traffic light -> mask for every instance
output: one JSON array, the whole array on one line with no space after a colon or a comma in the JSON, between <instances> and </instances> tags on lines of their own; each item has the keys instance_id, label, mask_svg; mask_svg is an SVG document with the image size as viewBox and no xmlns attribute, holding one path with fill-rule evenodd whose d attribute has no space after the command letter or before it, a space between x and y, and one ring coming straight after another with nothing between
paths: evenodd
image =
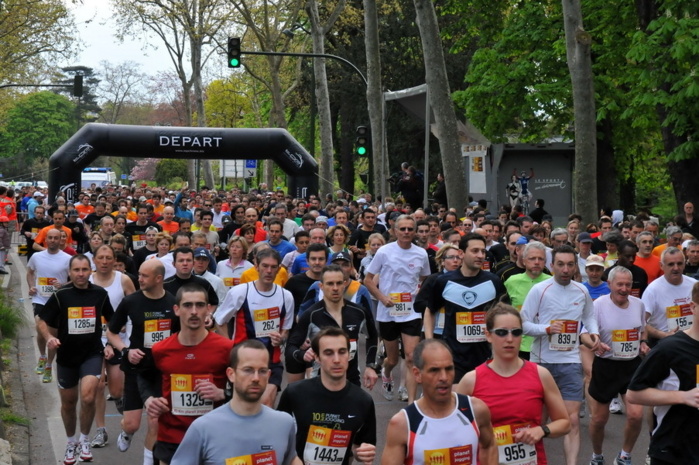
<instances>
[{"instance_id":1,"label":"traffic light","mask_svg":"<svg viewBox=\"0 0 699 465\"><path fill-rule=\"evenodd\" d=\"M75 75L74 77L73 90L73 96L78 97L82 97L83 95L83 76L81 75Z\"/></svg>"},{"instance_id":2,"label":"traffic light","mask_svg":"<svg viewBox=\"0 0 699 465\"><path fill-rule=\"evenodd\" d=\"M361 157L365 157L369 156L370 146L370 134L369 129L365 126L359 126L356 130L355 151L356 154Z\"/></svg>"},{"instance_id":3,"label":"traffic light","mask_svg":"<svg viewBox=\"0 0 699 465\"><path fill-rule=\"evenodd\" d=\"M228 38L228 68L239 68L241 65L241 38Z\"/></svg>"}]
</instances>

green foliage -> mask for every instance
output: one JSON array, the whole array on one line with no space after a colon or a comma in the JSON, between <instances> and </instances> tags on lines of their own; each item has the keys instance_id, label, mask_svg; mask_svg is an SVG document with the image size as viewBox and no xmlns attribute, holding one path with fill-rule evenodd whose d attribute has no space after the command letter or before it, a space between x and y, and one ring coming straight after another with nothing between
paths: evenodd
<instances>
[{"instance_id":1,"label":"green foliage","mask_svg":"<svg viewBox=\"0 0 699 465\"><path fill-rule=\"evenodd\" d=\"M22 310L12 305L10 300L4 291L0 291L0 335L5 339L11 339L17 336L20 327L27 323L26 319Z\"/></svg>"},{"instance_id":2,"label":"green foliage","mask_svg":"<svg viewBox=\"0 0 699 465\"><path fill-rule=\"evenodd\" d=\"M179 178L178 185L181 186L181 180L187 178L187 160L175 159L163 159L158 161L156 165L155 180L158 185L167 185L172 182L174 178Z\"/></svg>"},{"instance_id":3,"label":"green foliage","mask_svg":"<svg viewBox=\"0 0 699 465\"><path fill-rule=\"evenodd\" d=\"M75 107L73 103L66 98L47 91L25 95L8 112L3 125L0 129L0 158L6 158L11 159L4 163L3 172L5 177L24 175L28 167L37 159L48 159L76 130Z\"/></svg>"}]
</instances>

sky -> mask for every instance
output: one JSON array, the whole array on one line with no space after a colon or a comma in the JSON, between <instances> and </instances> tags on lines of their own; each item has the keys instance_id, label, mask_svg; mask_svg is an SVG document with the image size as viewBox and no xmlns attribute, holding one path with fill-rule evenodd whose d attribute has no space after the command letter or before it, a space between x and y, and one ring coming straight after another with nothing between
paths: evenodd
<instances>
[{"instance_id":1,"label":"sky","mask_svg":"<svg viewBox=\"0 0 699 465\"><path fill-rule=\"evenodd\" d=\"M80 65L98 69L101 61L107 61L115 65L128 61L133 61L141 64L143 72L153 75L160 71L168 71L173 68L169 56L162 46L159 50L149 47L144 50L144 44L158 45L160 39L154 38L146 39L140 38L121 42L112 34L117 27L113 18L109 0L82 0L82 4L74 5L70 2L66 2L74 13L79 34L83 44L83 50L74 62L62 64L66 66Z\"/></svg>"}]
</instances>

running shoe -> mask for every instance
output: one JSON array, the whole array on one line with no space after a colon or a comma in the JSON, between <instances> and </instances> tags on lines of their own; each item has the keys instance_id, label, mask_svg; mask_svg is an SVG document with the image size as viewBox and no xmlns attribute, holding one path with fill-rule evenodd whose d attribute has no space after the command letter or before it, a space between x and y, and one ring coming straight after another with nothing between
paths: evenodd
<instances>
[{"instance_id":1,"label":"running shoe","mask_svg":"<svg viewBox=\"0 0 699 465\"><path fill-rule=\"evenodd\" d=\"M95 448L100 448L105 447L108 443L108 435L105 427L97 428L97 432L90 445Z\"/></svg>"},{"instance_id":2,"label":"running shoe","mask_svg":"<svg viewBox=\"0 0 699 465\"><path fill-rule=\"evenodd\" d=\"M389 401L392 401L394 397L394 384L392 379L385 377L382 372L382 385L383 391L382 393L385 399Z\"/></svg>"},{"instance_id":3,"label":"running shoe","mask_svg":"<svg viewBox=\"0 0 699 465\"><path fill-rule=\"evenodd\" d=\"M43 372L42 382L45 383L51 383L53 378L52 377L52 367L50 366L45 366L44 373Z\"/></svg>"},{"instance_id":4,"label":"running shoe","mask_svg":"<svg viewBox=\"0 0 699 465\"><path fill-rule=\"evenodd\" d=\"M615 458L614 465L632 465L632 462L630 457L626 458L621 458L621 456L619 455Z\"/></svg>"},{"instance_id":5,"label":"running shoe","mask_svg":"<svg viewBox=\"0 0 699 465\"><path fill-rule=\"evenodd\" d=\"M590 460L590 465L603 465L605 464L604 457L602 455L595 457L594 455L591 461Z\"/></svg>"},{"instance_id":6,"label":"running shoe","mask_svg":"<svg viewBox=\"0 0 699 465\"><path fill-rule=\"evenodd\" d=\"M399 401L403 401L404 402L408 401L409 396L408 395L407 388L404 386L400 386L398 392L398 397Z\"/></svg>"},{"instance_id":7,"label":"running shoe","mask_svg":"<svg viewBox=\"0 0 699 465\"><path fill-rule=\"evenodd\" d=\"M44 373L45 368L47 361L47 357L43 356L39 358L38 363L35 369L35 373L40 375Z\"/></svg>"},{"instance_id":8,"label":"running shoe","mask_svg":"<svg viewBox=\"0 0 699 465\"><path fill-rule=\"evenodd\" d=\"M124 432L123 430L119 435L117 441L118 449L122 452L126 452L129 448L131 443L132 437Z\"/></svg>"},{"instance_id":9,"label":"running shoe","mask_svg":"<svg viewBox=\"0 0 699 465\"><path fill-rule=\"evenodd\" d=\"M75 443L69 442L67 445L65 453L64 461L64 465L72 465L76 463L76 449L77 445Z\"/></svg>"},{"instance_id":10,"label":"running shoe","mask_svg":"<svg viewBox=\"0 0 699 465\"><path fill-rule=\"evenodd\" d=\"M85 441L80 443L79 448L80 452L79 456L79 460L82 462L90 462L93 460L93 456L91 452L90 445L89 441Z\"/></svg>"},{"instance_id":11,"label":"running shoe","mask_svg":"<svg viewBox=\"0 0 699 465\"><path fill-rule=\"evenodd\" d=\"M610 413L615 414L622 414L621 402L620 402L618 398L614 398L611 402L609 406L609 409Z\"/></svg>"}]
</instances>

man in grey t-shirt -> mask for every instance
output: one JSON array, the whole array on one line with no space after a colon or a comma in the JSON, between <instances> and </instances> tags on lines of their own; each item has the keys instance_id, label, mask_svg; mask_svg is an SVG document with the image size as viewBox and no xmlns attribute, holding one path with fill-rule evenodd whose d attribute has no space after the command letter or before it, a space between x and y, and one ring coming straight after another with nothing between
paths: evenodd
<instances>
[{"instance_id":1,"label":"man in grey t-shirt","mask_svg":"<svg viewBox=\"0 0 699 465\"><path fill-rule=\"evenodd\" d=\"M263 405L261 400L270 376L269 355L266 346L256 339L249 339L234 347L231 354L230 366L226 371L227 377L233 385L233 396L230 402L195 420L187 431L171 462L171 465L215 464L244 462L253 464L284 465L303 465L297 456L295 446L295 428L293 419L289 414L271 409Z\"/></svg>"}]
</instances>

